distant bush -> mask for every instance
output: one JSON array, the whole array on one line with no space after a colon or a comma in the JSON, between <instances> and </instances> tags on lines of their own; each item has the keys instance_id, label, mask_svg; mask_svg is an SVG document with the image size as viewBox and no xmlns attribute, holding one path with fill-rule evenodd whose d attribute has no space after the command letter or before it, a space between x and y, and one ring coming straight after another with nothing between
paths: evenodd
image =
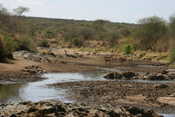
<instances>
[{"instance_id":1,"label":"distant bush","mask_svg":"<svg viewBox=\"0 0 175 117\"><path fill-rule=\"evenodd\" d=\"M171 16L170 18L170 22L169 26L170 30L170 34L172 38L175 38L175 16Z\"/></svg>"},{"instance_id":2,"label":"distant bush","mask_svg":"<svg viewBox=\"0 0 175 117\"><path fill-rule=\"evenodd\" d=\"M6 54L4 45L2 39L0 39L0 62L4 61L7 57Z\"/></svg>"},{"instance_id":3,"label":"distant bush","mask_svg":"<svg viewBox=\"0 0 175 117\"><path fill-rule=\"evenodd\" d=\"M38 46L43 47L44 47L48 48L49 46L49 42L45 39L40 41L39 42Z\"/></svg>"},{"instance_id":4,"label":"distant bush","mask_svg":"<svg viewBox=\"0 0 175 117\"><path fill-rule=\"evenodd\" d=\"M108 41L110 47L115 47L113 46L117 45L118 41L120 37L120 35L116 33L112 32L114 33L108 33L107 37L106 38L107 42Z\"/></svg>"},{"instance_id":5,"label":"distant bush","mask_svg":"<svg viewBox=\"0 0 175 117\"><path fill-rule=\"evenodd\" d=\"M157 41L166 36L168 29L168 28L165 21L162 18L154 16L152 17L150 17L142 19L139 21L140 25L137 31L135 37L136 35L136 41L138 41L138 48L145 50L149 50L148 49L152 50L156 49L154 48L156 45ZM158 46L160 46L159 44Z\"/></svg>"},{"instance_id":6,"label":"distant bush","mask_svg":"<svg viewBox=\"0 0 175 117\"><path fill-rule=\"evenodd\" d=\"M56 33L53 31L46 31L45 33L45 37L49 39L52 38L56 37ZM54 30L53 28L52 30Z\"/></svg>"},{"instance_id":7,"label":"distant bush","mask_svg":"<svg viewBox=\"0 0 175 117\"><path fill-rule=\"evenodd\" d=\"M175 48L172 48L170 51L170 56L169 54L170 60L171 64L173 62L175 62Z\"/></svg>"},{"instance_id":8,"label":"distant bush","mask_svg":"<svg viewBox=\"0 0 175 117\"><path fill-rule=\"evenodd\" d=\"M13 50L14 52L17 46L16 43L11 37L7 36L6 37L2 37L4 38L0 40L0 60L1 62L6 60L9 59L13 59L13 54L12 56Z\"/></svg>"},{"instance_id":9,"label":"distant bush","mask_svg":"<svg viewBox=\"0 0 175 117\"><path fill-rule=\"evenodd\" d=\"M32 39L29 38L29 37L23 36L25 37L21 37L21 38L17 40L17 46L16 50L18 51L19 50L34 51L36 50L36 46Z\"/></svg>"},{"instance_id":10,"label":"distant bush","mask_svg":"<svg viewBox=\"0 0 175 117\"><path fill-rule=\"evenodd\" d=\"M75 38L72 40L72 44L77 47L82 47L84 45L84 41L83 40L78 38Z\"/></svg>"},{"instance_id":11,"label":"distant bush","mask_svg":"<svg viewBox=\"0 0 175 117\"><path fill-rule=\"evenodd\" d=\"M131 45L126 45L124 48L124 54L128 55L131 54L132 54L132 53L134 49L135 48Z\"/></svg>"},{"instance_id":12,"label":"distant bush","mask_svg":"<svg viewBox=\"0 0 175 117\"><path fill-rule=\"evenodd\" d=\"M7 58L12 59L13 58L12 53L17 49L18 45L16 41L11 37L9 36L5 36L3 40L5 53L7 57Z\"/></svg>"}]
</instances>

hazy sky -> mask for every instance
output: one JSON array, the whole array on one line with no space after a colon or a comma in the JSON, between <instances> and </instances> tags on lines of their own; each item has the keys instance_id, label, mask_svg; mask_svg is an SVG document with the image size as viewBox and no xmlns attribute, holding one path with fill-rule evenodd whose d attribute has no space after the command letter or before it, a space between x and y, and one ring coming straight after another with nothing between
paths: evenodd
<instances>
[{"instance_id":1,"label":"hazy sky","mask_svg":"<svg viewBox=\"0 0 175 117\"><path fill-rule=\"evenodd\" d=\"M25 15L27 15L31 16L46 17L56 18L75 19L82 19L91 20L102 19L109 20L117 22L129 22L133 23L138 21L138 19L149 16L157 15L166 19L171 15L175 13L175 0L0 0L0 1L4 6L9 8L10 9L20 6L30 7L30 12Z\"/></svg>"}]
</instances>

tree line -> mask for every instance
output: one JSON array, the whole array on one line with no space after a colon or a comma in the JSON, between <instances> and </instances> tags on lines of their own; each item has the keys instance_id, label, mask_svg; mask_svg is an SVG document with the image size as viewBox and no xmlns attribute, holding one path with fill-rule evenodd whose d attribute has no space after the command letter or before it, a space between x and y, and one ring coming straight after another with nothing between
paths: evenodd
<instances>
[{"instance_id":1,"label":"tree line","mask_svg":"<svg viewBox=\"0 0 175 117\"><path fill-rule=\"evenodd\" d=\"M70 47L90 47L88 42L93 40L100 41L104 43L103 47L112 48L116 48L120 46L120 41L129 38L132 40L128 45L126 50L129 50L130 48L134 48L134 50L145 50L165 52L174 50L175 40L175 17L171 16L168 21L167 21L160 17L156 16L149 17L145 18L139 20L137 24L121 23L117 23L104 20L88 21L80 21L70 20L54 19L40 18L24 17L24 13L28 12L31 9L24 7L20 7L16 8L11 12L0 4L0 58L3 60L7 58L12 58L12 51L22 50L35 51L36 46L49 47L51 38L56 40L55 44L56 43L59 47L59 42L62 41L71 45Z\"/></svg>"}]
</instances>

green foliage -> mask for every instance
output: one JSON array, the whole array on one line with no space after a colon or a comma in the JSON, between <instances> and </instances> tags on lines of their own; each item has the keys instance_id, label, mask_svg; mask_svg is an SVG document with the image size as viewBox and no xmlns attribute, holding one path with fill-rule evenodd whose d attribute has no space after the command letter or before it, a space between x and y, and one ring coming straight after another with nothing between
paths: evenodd
<instances>
[{"instance_id":1,"label":"green foliage","mask_svg":"<svg viewBox=\"0 0 175 117\"><path fill-rule=\"evenodd\" d=\"M131 45L126 45L124 48L124 54L128 55L131 54L132 54L132 53L134 49L135 48Z\"/></svg>"},{"instance_id":2,"label":"green foliage","mask_svg":"<svg viewBox=\"0 0 175 117\"><path fill-rule=\"evenodd\" d=\"M170 29L170 33L173 38L175 38L175 16L171 16L170 19L170 24L169 25Z\"/></svg>"},{"instance_id":3,"label":"green foliage","mask_svg":"<svg viewBox=\"0 0 175 117\"><path fill-rule=\"evenodd\" d=\"M7 57L6 55L5 48L5 47L2 40L0 38L0 62L4 61Z\"/></svg>"},{"instance_id":4,"label":"green foliage","mask_svg":"<svg viewBox=\"0 0 175 117\"><path fill-rule=\"evenodd\" d=\"M7 57L11 59L13 58L12 53L15 51L18 46L17 42L14 40L12 40L14 39L9 36L4 37L4 41L3 39L4 45L4 49Z\"/></svg>"},{"instance_id":5,"label":"green foliage","mask_svg":"<svg viewBox=\"0 0 175 117\"><path fill-rule=\"evenodd\" d=\"M28 37L25 36L21 37L18 41L17 39L17 44L18 44L16 49L17 51L20 50L33 51L37 50L36 49L36 46L33 40Z\"/></svg>"},{"instance_id":6,"label":"green foliage","mask_svg":"<svg viewBox=\"0 0 175 117\"><path fill-rule=\"evenodd\" d=\"M171 64L173 62L175 62L175 48L172 48L170 51L169 58L170 56L170 60Z\"/></svg>"},{"instance_id":7,"label":"green foliage","mask_svg":"<svg viewBox=\"0 0 175 117\"><path fill-rule=\"evenodd\" d=\"M136 35L136 38L139 43L138 42L138 47L142 49L147 50L149 49L154 50L154 47L157 41L165 36L166 36L168 29L164 20L159 17L153 16L154 17L145 18L140 20L139 23L140 21L140 26L137 31L135 37Z\"/></svg>"},{"instance_id":8,"label":"green foliage","mask_svg":"<svg viewBox=\"0 0 175 117\"><path fill-rule=\"evenodd\" d=\"M45 33L45 37L49 39L52 38L54 38L56 36L55 32L51 31L46 31Z\"/></svg>"},{"instance_id":9,"label":"green foliage","mask_svg":"<svg viewBox=\"0 0 175 117\"><path fill-rule=\"evenodd\" d=\"M17 46L16 43L10 36L7 36L5 37L1 40L0 41L0 61L5 61L7 59L12 59L13 57L12 52L13 54L13 50L14 52Z\"/></svg>"}]
</instances>

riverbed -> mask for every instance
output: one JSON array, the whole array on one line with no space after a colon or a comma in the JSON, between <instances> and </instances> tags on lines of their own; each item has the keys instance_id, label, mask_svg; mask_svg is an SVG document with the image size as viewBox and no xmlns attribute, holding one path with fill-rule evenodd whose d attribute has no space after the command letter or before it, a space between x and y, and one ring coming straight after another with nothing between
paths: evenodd
<instances>
[{"instance_id":1,"label":"riverbed","mask_svg":"<svg viewBox=\"0 0 175 117\"><path fill-rule=\"evenodd\" d=\"M77 85L76 83L87 82L95 82L99 81L103 82L107 81L107 80L103 78L103 75L107 73L106 69L104 70L105 69L97 71L91 72L71 73L50 73L44 74L41 76L45 79L39 81L22 84L16 84L0 85L0 103L4 104L5 103L15 103L19 102L28 101L36 102L44 100L56 100L61 101L67 103L71 103L76 102L76 100L72 98L67 98L70 93L70 86L69 88L61 87L54 87L48 86L56 83L61 84L67 83L74 84L75 83ZM161 81L156 82L150 81L136 80L134 81L127 81L127 82L144 83L149 84L151 83L156 84L164 84L172 82L173 81ZM174 114L168 115L170 114L166 114L163 116L170 117L175 117L175 115ZM126 81L119 81L122 82L126 82ZM73 85L71 86L74 87Z\"/></svg>"}]
</instances>

